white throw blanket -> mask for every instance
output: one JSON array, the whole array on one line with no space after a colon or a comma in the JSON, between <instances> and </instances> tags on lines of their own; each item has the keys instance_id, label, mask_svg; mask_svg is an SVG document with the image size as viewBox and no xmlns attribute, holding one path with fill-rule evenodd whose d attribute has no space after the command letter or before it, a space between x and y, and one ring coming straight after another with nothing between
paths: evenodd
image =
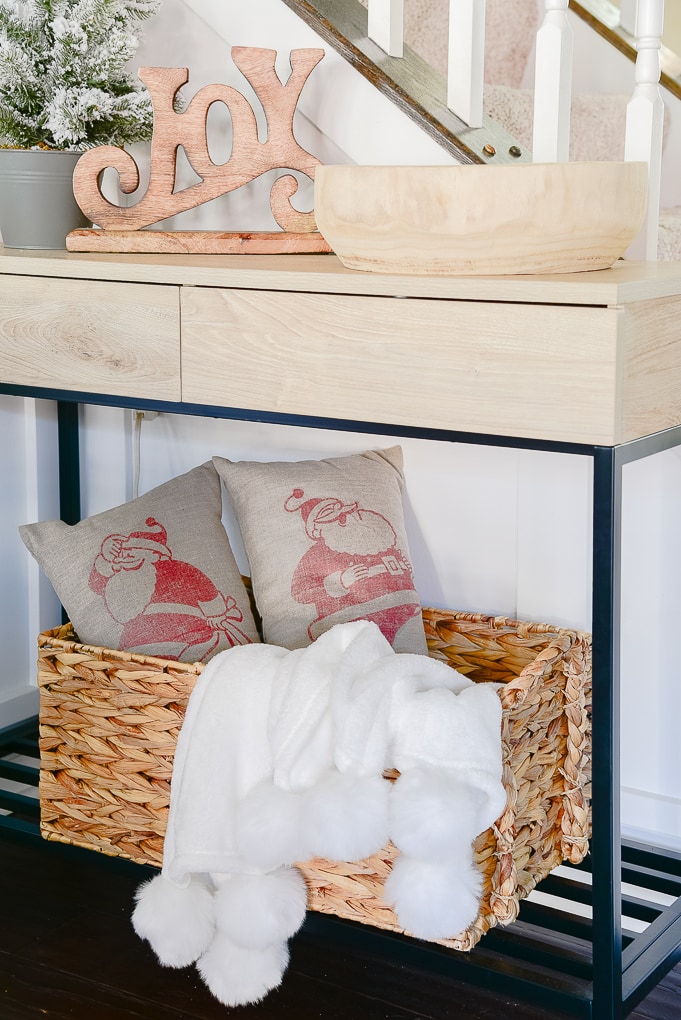
<instances>
[{"instance_id":1,"label":"white throw blanket","mask_svg":"<svg viewBox=\"0 0 681 1020\"><path fill-rule=\"evenodd\" d=\"M359 860L379 851L390 838L400 851L383 893L404 928L419 938L455 937L477 917L481 882L472 860L471 842L498 818L505 806L501 758L501 707L494 685L476 685L441 662L420 655L396 654L373 622L359 621L335 626L305 649L290 651L269 644L239 646L216 655L197 680L177 743L162 872L138 889L133 921L136 932L149 941L162 964L179 967L194 963L213 994L227 1006L258 1001L280 983L288 962L288 940L303 922L308 894L296 862L319 856L334 860ZM399 768L401 777L392 785L381 777L385 767Z\"/></svg>"}]
</instances>

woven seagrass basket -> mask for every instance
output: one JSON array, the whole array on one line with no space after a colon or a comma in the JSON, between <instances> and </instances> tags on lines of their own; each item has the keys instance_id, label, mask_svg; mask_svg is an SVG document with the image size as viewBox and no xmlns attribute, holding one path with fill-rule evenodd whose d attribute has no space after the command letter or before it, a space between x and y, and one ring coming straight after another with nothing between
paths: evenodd
<instances>
[{"instance_id":1,"label":"woven seagrass basket","mask_svg":"<svg viewBox=\"0 0 681 1020\"><path fill-rule=\"evenodd\" d=\"M497 681L503 710L502 736L506 806L502 816L473 843L475 862L484 877L480 911L472 926L441 943L458 950L470 950L490 927L516 919L520 902L563 859L578 863L587 851L589 831L590 717L591 677L589 636L549 626L475 614L423 609L430 654L445 661L477 682ZM68 624L39 636L41 830L43 837L161 866L175 745L190 693L203 667L80 644ZM382 887L397 851L391 845L364 861L339 863L316 859L300 865L309 887L309 908L400 932L394 913L381 898Z\"/></svg>"}]
</instances>

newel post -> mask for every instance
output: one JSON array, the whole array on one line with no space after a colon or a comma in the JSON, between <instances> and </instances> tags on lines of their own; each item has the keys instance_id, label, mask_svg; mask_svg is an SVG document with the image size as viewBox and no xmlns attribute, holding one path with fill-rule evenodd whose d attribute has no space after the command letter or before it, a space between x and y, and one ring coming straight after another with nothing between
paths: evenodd
<instances>
[{"instance_id":1,"label":"newel post","mask_svg":"<svg viewBox=\"0 0 681 1020\"><path fill-rule=\"evenodd\" d=\"M625 161L645 161L649 167L648 205L644 227L627 252L627 257L656 261L658 241L664 107L659 85L660 77L660 50L664 19L664 0L638 0L636 23L636 45L638 53L635 68L635 89L627 108L625 154Z\"/></svg>"},{"instance_id":2,"label":"newel post","mask_svg":"<svg viewBox=\"0 0 681 1020\"><path fill-rule=\"evenodd\" d=\"M573 44L573 30L568 18L568 0L545 0L545 17L537 33L534 102L533 155L534 162L564 162L569 160L570 116L572 84Z\"/></svg>"}]
</instances>

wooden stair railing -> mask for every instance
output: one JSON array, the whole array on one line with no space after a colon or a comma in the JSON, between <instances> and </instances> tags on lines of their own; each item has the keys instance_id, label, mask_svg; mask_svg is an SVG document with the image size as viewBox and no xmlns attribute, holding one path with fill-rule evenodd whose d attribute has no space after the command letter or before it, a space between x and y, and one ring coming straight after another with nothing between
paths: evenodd
<instances>
[{"instance_id":1,"label":"wooden stair railing","mask_svg":"<svg viewBox=\"0 0 681 1020\"><path fill-rule=\"evenodd\" d=\"M574 13L614 47L634 63L637 58L637 50L633 24L629 24L630 32L621 24L620 11L610 0L570 0L569 7ZM660 63L661 67L660 84L672 94L681 100L681 56L662 44L660 51Z\"/></svg>"},{"instance_id":2,"label":"wooden stair railing","mask_svg":"<svg viewBox=\"0 0 681 1020\"><path fill-rule=\"evenodd\" d=\"M390 99L460 163L469 164L531 162L531 153L512 136L490 118L484 116L482 127L470 127L449 109L447 103L447 85L444 78L416 53L405 44L402 57L391 56L368 37L368 11L358 0L281 0L313 29L316 33L383 94Z\"/></svg>"}]
</instances>

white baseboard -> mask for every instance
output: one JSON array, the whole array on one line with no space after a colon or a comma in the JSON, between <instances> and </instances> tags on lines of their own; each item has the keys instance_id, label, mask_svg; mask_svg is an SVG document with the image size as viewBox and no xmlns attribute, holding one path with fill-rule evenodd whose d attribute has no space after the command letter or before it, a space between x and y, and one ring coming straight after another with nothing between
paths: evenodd
<instances>
[{"instance_id":1,"label":"white baseboard","mask_svg":"<svg viewBox=\"0 0 681 1020\"><path fill-rule=\"evenodd\" d=\"M2 693L0 700L0 728L13 725L38 714L39 704L39 692L37 687L27 685L21 688L14 688Z\"/></svg>"},{"instance_id":2,"label":"white baseboard","mask_svg":"<svg viewBox=\"0 0 681 1020\"><path fill-rule=\"evenodd\" d=\"M635 840L653 845L681 851L681 797L677 797L624 787L622 787L622 834Z\"/></svg>"}]
</instances>

